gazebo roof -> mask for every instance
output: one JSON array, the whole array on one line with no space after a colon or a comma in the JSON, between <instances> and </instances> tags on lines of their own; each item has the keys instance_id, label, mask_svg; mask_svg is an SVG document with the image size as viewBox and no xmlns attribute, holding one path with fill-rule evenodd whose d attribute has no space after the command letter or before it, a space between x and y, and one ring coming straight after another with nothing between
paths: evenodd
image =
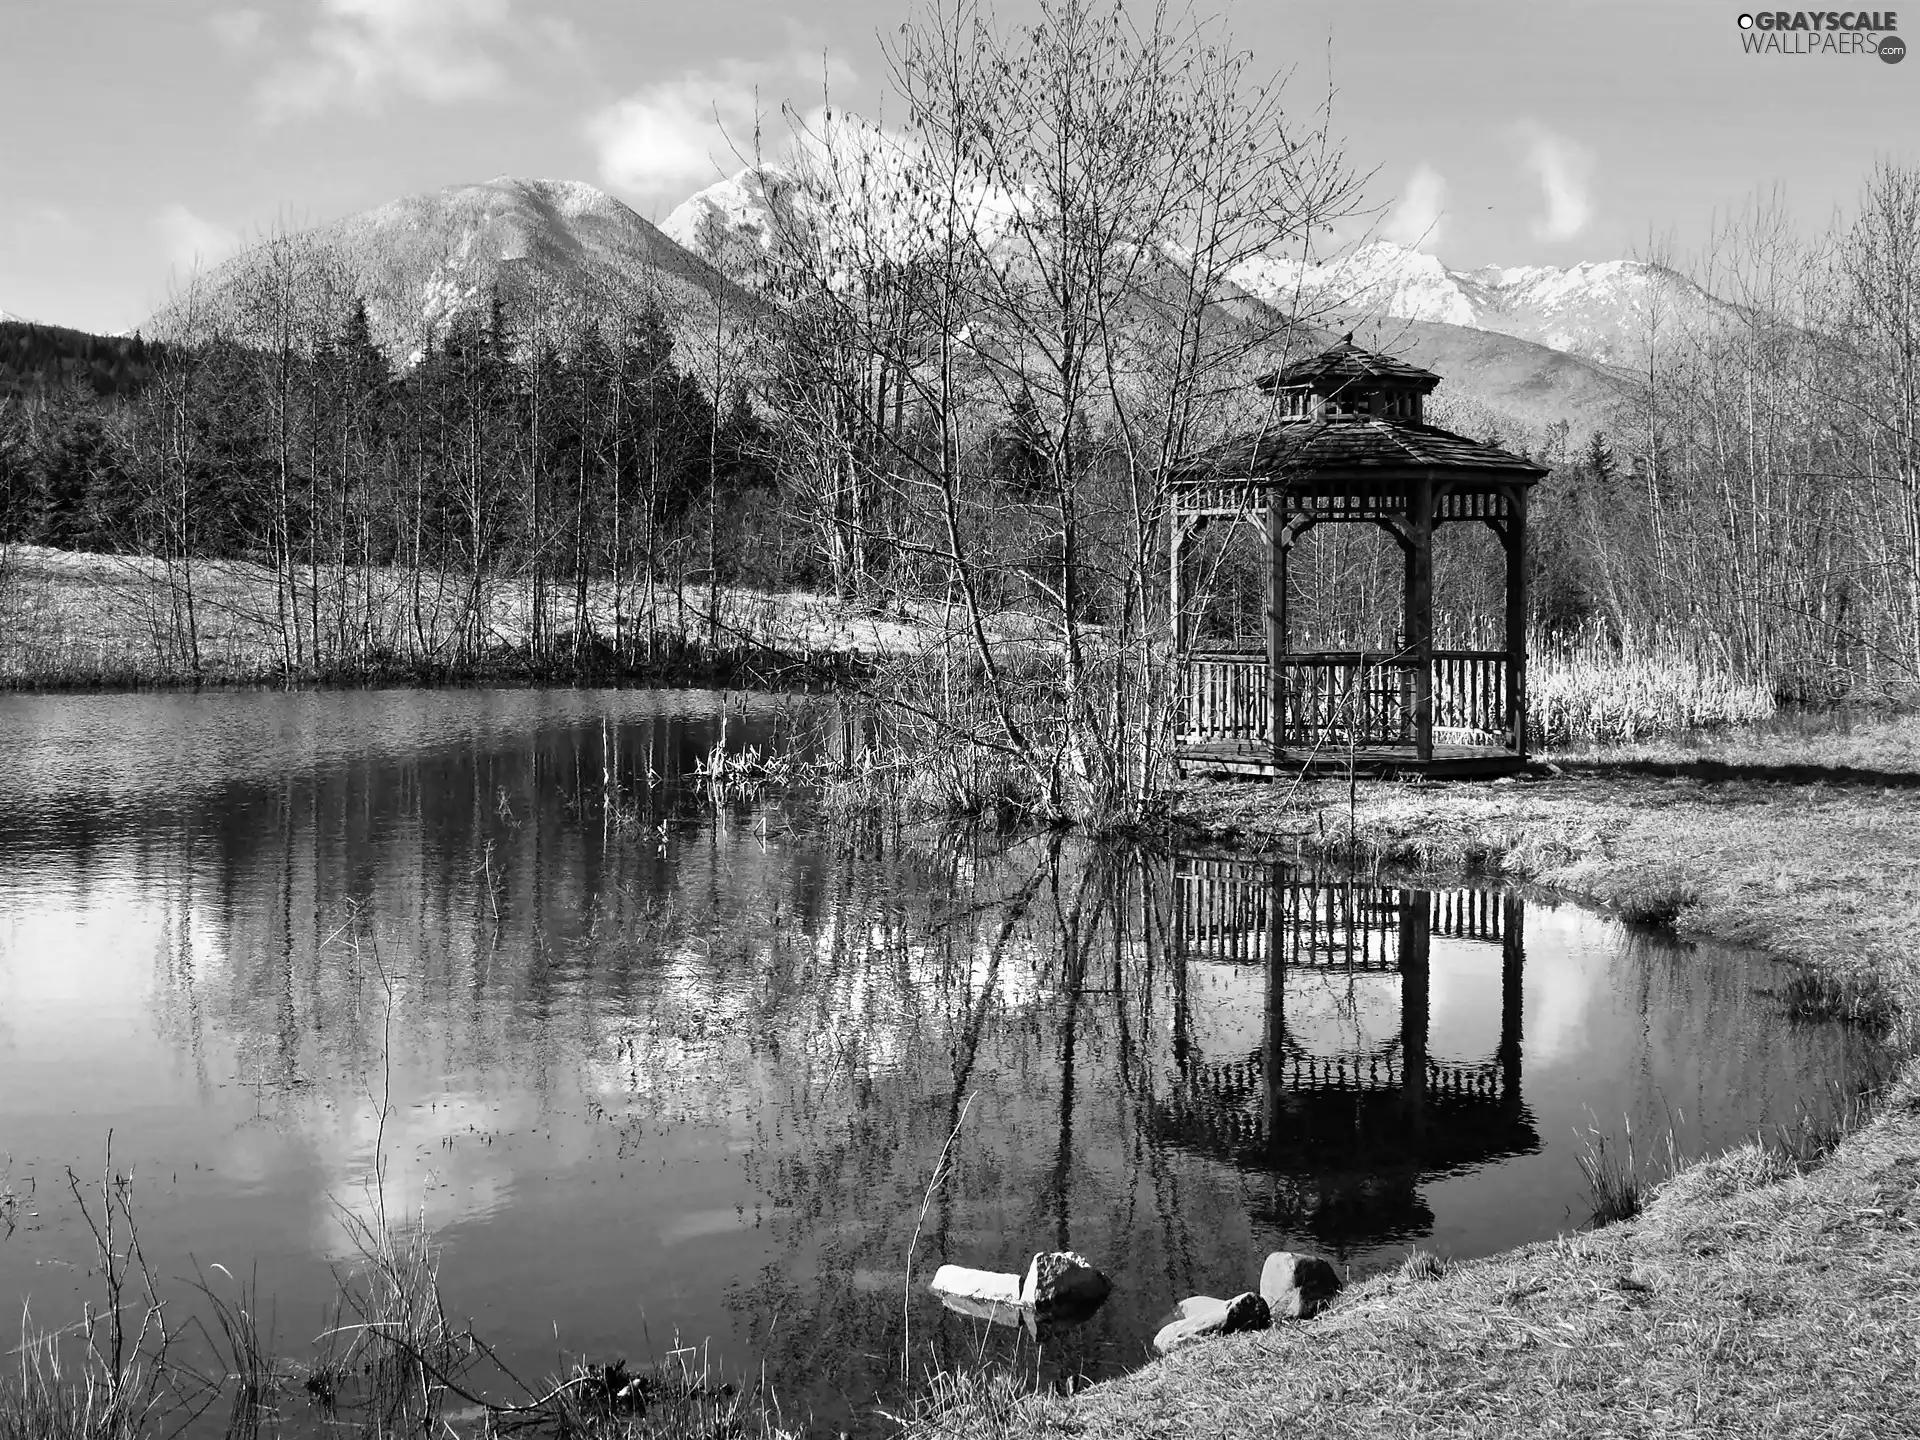
<instances>
[{"instance_id":1,"label":"gazebo roof","mask_svg":"<svg viewBox=\"0 0 1920 1440\"><path fill-rule=\"evenodd\" d=\"M1548 469L1509 452L1426 424L1371 416L1273 421L1264 431L1236 437L1183 461L1172 474L1176 483L1267 482L1307 482L1316 474L1346 478L1376 477L1384 481L1414 477L1423 472L1449 471L1507 482L1534 483L1546 475Z\"/></svg>"},{"instance_id":2,"label":"gazebo roof","mask_svg":"<svg viewBox=\"0 0 1920 1440\"><path fill-rule=\"evenodd\" d=\"M1331 382L1337 385L1352 381L1382 380L1414 385L1429 391L1439 384L1441 377L1433 372L1390 356L1366 350L1354 344L1350 332L1338 344L1319 354L1259 377L1256 382L1262 390L1309 384L1322 387Z\"/></svg>"}]
</instances>

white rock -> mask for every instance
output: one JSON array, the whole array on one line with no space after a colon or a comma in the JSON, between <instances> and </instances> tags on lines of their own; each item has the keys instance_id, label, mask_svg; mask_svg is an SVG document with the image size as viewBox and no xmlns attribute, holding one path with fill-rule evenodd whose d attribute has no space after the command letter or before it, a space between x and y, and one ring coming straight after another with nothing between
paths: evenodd
<instances>
[{"instance_id":1,"label":"white rock","mask_svg":"<svg viewBox=\"0 0 1920 1440\"><path fill-rule=\"evenodd\" d=\"M1267 1329L1271 1322L1269 1307L1260 1295L1250 1292L1245 1292L1225 1301L1200 1296L1180 1303L1181 1318L1166 1325L1156 1334L1153 1344L1159 1354L1166 1355L1206 1337Z\"/></svg>"},{"instance_id":2,"label":"white rock","mask_svg":"<svg viewBox=\"0 0 1920 1440\"><path fill-rule=\"evenodd\" d=\"M1012 1274L979 1270L947 1263L936 1271L930 1286L933 1292L944 1300L950 1299L977 1305L994 1305L1017 1306L1021 1303L1021 1278Z\"/></svg>"}]
</instances>

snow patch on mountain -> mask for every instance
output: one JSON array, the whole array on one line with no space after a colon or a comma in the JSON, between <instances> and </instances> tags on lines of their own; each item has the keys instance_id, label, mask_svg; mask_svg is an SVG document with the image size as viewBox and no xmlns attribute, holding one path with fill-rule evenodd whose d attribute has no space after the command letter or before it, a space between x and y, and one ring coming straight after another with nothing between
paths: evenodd
<instances>
[{"instance_id":1,"label":"snow patch on mountain","mask_svg":"<svg viewBox=\"0 0 1920 1440\"><path fill-rule=\"evenodd\" d=\"M1471 326L1477 323L1471 306L1450 274L1435 257L1384 241L1360 247L1348 255L1322 265L1266 255L1251 256L1229 272L1229 278L1259 298L1296 312L1332 306L1345 310L1372 311L1398 318Z\"/></svg>"},{"instance_id":2,"label":"snow patch on mountain","mask_svg":"<svg viewBox=\"0 0 1920 1440\"><path fill-rule=\"evenodd\" d=\"M689 197L661 223L662 232L693 253L708 258L735 277L750 281L758 258L775 254L824 265L829 273L848 271L881 259L902 260L924 255L944 245L946 218L941 208L942 186L925 176L910 149L857 131L844 156L811 157L800 170L769 164L749 167ZM961 203L973 246L981 253L991 252L1006 237L1026 202L1005 192L982 186Z\"/></svg>"},{"instance_id":3,"label":"snow patch on mountain","mask_svg":"<svg viewBox=\"0 0 1920 1440\"><path fill-rule=\"evenodd\" d=\"M1648 333L1655 324L1709 320L1726 307L1680 275L1661 266L1641 261L1584 262L1564 269L1550 266L1484 267L1469 271L1449 270L1433 256L1383 241L1371 244L1319 265L1263 255L1242 263L1230 277L1257 297L1301 314L1325 313L1437 322L1502 333L1607 364L1631 364L1643 352Z\"/></svg>"}]
</instances>

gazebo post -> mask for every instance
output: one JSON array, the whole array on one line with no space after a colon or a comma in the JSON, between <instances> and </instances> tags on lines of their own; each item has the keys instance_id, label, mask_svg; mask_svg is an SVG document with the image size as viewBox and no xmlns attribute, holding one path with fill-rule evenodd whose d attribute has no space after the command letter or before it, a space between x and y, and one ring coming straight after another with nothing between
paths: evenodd
<instances>
[{"instance_id":1,"label":"gazebo post","mask_svg":"<svg viewBox=\"0 0 1920 1440\"><path fill-rule=\"evenodd\" d=\"M1287 652L1287 516L1284 486L1275 485L1269 491L1265 526L1269 555L1266 622L1267 644L1268 737L1272 759L1277 770L1282 758L1284 736L1285 692L1284 658Z\"/></svg>"},{"instance_id":2,"label":"gazebo post","mask_svg":"<svg viewBox=\"0 0 1920 1440\"><path fill-rule=\"evenodd\" d=\"M1266 967L1267 988L1264 1035L1266 1139L1270 1145L1280 1128L1281 1097L1285 1089L1285 943L1285 867L1278 862L1268 867L1268 925Z\"/></svg>"},{"instance_id":3,"label":"gazebo post","mask_svg":"<svg viewBox=\"0 0 1920 1440\"><path fill-rule=\"evenodd\" d=\"M1501 1024L1498 1058L1501 1074L1501 1099L1516 1105L1520 1097L1521 1059L1523 1025L1524 905L1517 896L1502 896L1502 991Z\"/></svg>"},{"instance_id":4,"label":"gazebo post","mask_svg":"<svg viewBox=\"0 0 1920 1440\"><path fill-rule=\"evenodd\" d=\"M1526 645L1527 585L1526 568L1527 486L1517 485L1508 488L1508 516L1504 539L1506 555L1506 601L1505 630L1509 720L1513 752L1523 759L1527 753Z\"/></svg>"},{"instance_id":5,"label":"gazebo post","mask_svg":"<svg viewBox=\"0 0 1920 1440\"><path fill-rule=\"evenodd\" d=\"M1429 1013L1430 916L1428 896L1423 892L1402 890L1400 896L1398 969L1401 977L1401 1031L1402 1081L1404 1093L1417 1109L1426 1098Z\"/></svg>"},{"instance_id":6,"label":"gazebo post","mask_svg":"<svg viewBox=\"0 0 1920 1440\"><path fill-rule=\"evenodd\" d=\"M1176 667L1182 660L1185 646L1182 611L1181 571L1185 538L1184 518L1179 497L1176 492L1171 504L1171 531L1169 539L1169 581L1170 631Z\"/></svg>"},{"instance_id":7,"label":"gazebo post","mask_svg":"<svg viewBox=\"0 0 1920 1440\"><path fill-rule=\"evenodd\" d=\"M1410 660L1413 669L1414 725L1417 759L1424 763L1432 761L1434 718L1432 661L1432 547L1434 528L1433 482L1430 474L1423 474L1408 485L1411 573L1409 589L1407 623Z\"/></svg>"}]
</instances>

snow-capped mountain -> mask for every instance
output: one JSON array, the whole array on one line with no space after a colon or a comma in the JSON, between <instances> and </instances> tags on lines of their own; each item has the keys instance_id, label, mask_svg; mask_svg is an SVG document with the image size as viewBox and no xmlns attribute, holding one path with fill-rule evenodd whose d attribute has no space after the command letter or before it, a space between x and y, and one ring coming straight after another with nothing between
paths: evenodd
<instances>
[{"instance_id":1,"label":"snow-capped mountain","mask_svg":"<svg viewBox=\"0 0 1920 1440\"><path fill-rule=\"evenodd\" d=\"M767 273L763 257L788 246L821 246L855 265L925 242L926 231L909 198L903 213L866 213L864 188L839 197L815 193L784 168L766 165L745 170L688 198L657 228L590 184L505 178L408 197L248 251L227 261L141 328L149 335L223 330L244 339L277 295L294 295L317 327L337 327L351 298L365 300L376 341L401 362L442 341L455 318L483 313L497 294L512 313L600 313L638 300L659 302L683 340L698 350L727 316L759 311L747 293ZM1367 345L1431 366L1445 377L1445 391L1537 428L1565 418L1584 434L1631 385L1632 341L1649 305L1678 296L1691 305L1718 304L1668 272L1636 262L1460 272L1418 252L1376 244L1326 266L1302 267L1263 257L1234 274L1238 291L1207 311L1209 332L1251 377L1301 349L1353 329ZM1185 256L1163 242L1139 275L1144 290L1120 317L1125 343L1149 354L1184 290ZM1008 274L1033 261L1002 241L1016 207L983 202L978 220L982 239Z\"/></svg>"},{"instance_id":2,"label":"snow-capped mountain","mask_svg":"<svg viewBox=\"0 0 1920 1440\"><path fill-rule=\"evenodd\" d=\"M1605 364L1631 366L1643 351L1651 325L1706 318L1723 305L1674 271L1643 261L1586 262L1564 269L1548 266L1448 270L1435 256L1378 241L1320 266L1262 255L1238 267L1232 277L1252 294L1290 310L1446 323L1505 334Z\"/></svg>"},{"instance_id":3,"label":"snow-capped mountain","mask_svg":"<svg viewBox=\"0 0 1920 1440\"><path fill-rule=\"evenodd\" d=\"M365 301L375 340L402 359L443 338L450 322L460 315L485 311L496 292L508 304L537 293L562 302L574 298L594 308L655 299L673 320L710 316L717 296L738 297L735 285L619 201L587 183L503 178L407 197L290 237L285 245L263 244L229 259L154 317L147 329L160 335L187 323L246 331L253 293L273 291L276 267L296 272L295 293L344 304L343 286Z\"/></svg>"},{"instance_id":4,"label":"snow-capped mountain","mask_svg":"<svg viewBox=\"0 0 1920 1440\"><path fill-rule=\"evenodd\" d=\"M728 245L743 245L764 252L772 250L777 234L805 230L811 223L811 210L793 173L781 167L765 164L745 169L694 194L674 209L660 226L661 232L694 254L722 253Z\"/></svg>"},{"instance_id":5,"label":"snow-capped mountain","mask_svg":"<svg viewBox=\"0 0 1920 1440\"><path fill-rule=\"evenodd\" d=\"M1230 271L1230 278L1248 292L1291 312L1309 312L1327 308L1472 327L1478 324L1474 309L1452 276L1434 257L1381 241L1319 266L1267 255L1253 256Z\"/></svg>"},{"instance_id":6,"label":"snow-capped mountain","mask_svg":"<svg viewBox=\"0 0 1920 1440\"><path fill-rule=\"evenodd\" d=\"M863 130L853 135L845 165L815 159L808 178L773 163L749 167L694 194L673 210L660 230L693 253L709 259L744 283L751 283L761 258L771 255L808 256L834 267L913 258L940 243L945 221L906 151ZM1006 232L1018 203L1011 196L982 187L974 197L970 222L979 245L991 249Z\"/></svg>"},{"instance_id":7,"label":"snow-capped mountain","mask_svg":"<svg viewBox=\"0 0 1920 1440\"><path fill-rule=\"evenodd\" d=\"M0 309L0 323L10 322L19 323L31 323L23 316Z\"/></svg>"}]
</instances>

